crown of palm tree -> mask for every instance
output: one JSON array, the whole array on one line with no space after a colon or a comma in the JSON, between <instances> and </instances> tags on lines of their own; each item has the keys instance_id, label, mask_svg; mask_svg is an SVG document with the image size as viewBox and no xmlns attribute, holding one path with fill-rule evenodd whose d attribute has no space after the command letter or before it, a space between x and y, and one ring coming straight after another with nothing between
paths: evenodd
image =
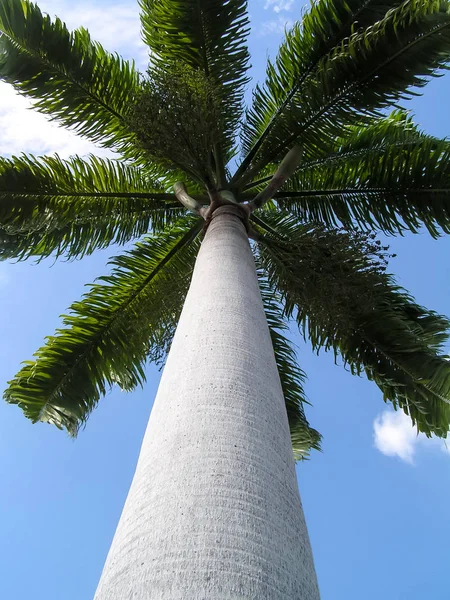
<instances>
[{"instance_id":1,"label":"crown of palm tree","mask_svg":"<svg viewBox=\"0 0 450 600\"><path fill-rule=\"evenodd\" d=\"M146 360L164 361L188 288L202 233L217 205L234 204L240 208L251 238L263 299L287 407L295 457L301 458L320 445L320 435L308 425L304 412L303 374L286 331L294 320L315 351L332 350L356 374L364 373L380 387L384 399L408 414L421 433L446 437L450 420L450 362L442 353L450 325L448 319L422 307L386 273L387 251L375 240L373 231L394 234L426 228L433 237L450 232L450 143L422 133L398 104L446 67L450 54L450 1L319 0L286 35L274 62L268 64L265 81L255 88L250 107L243 106L249 64L247 3L243 0L140 0L143 39L149 48L150 62L147 76L91 39L85 28L70 32L59 19L52 20L27 0L2 0L0 7L0 78L34 101L35 108L88 139L119 154L118 160L24 156L0 159L0 254L3 259L41 258L53 255L76 259L112 244L125 244L138 238L134 248L111 260L111 274L96 281L82 299L72 305L60 328L10 382L4 398L19 405L31 421L46 421L75 435L108 387L116 383L127 391L144 382Z\"/></svg>"}]
</instances>

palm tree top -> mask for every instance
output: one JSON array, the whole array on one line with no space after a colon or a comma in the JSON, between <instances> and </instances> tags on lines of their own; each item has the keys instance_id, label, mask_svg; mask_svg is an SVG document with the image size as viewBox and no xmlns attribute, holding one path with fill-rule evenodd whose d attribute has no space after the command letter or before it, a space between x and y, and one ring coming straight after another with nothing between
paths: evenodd
<instances>
[{"instance_id":1,"label":"palm tree top","mask_svg":"<svg viewBox=\"0 0 450 600\"><path fill-rule=\"evenodd\" d=\"M315 351L332 350L354 374L364 373L379 386L385 399L408 414L420 432L446 437L450 420L450 367L444 350L450 321L421 306L386 272L389 253L375 239L376 233L399 234L424 228L434 237L450 232L450 144L421 131L399 104L444 70L450 58L450 2L444 1L319 0L285 36L274 61L268 63L265 80L254 88L250 105L245 106L249 68L247 3L242 0L140 0L142 36L149 49L149 69L143 76L132 63L108 52L82 28L70 32L59 19L52 19L28 0L4 0L0 6L0 78L33 100L36 109L97 144L115 151L120 159L39 157L28 155L0 159L0 254L3 259L39 259L52 255L75 259L105 247L138 239L134 248L111 260L111 273L97 280L82 299L72 305L60 328L10 382L4 398L19 405L30 420L49 422L75 435L108 387L117 384L127 391L144 382L146 360L163 361L172 339L204 229L219 205L234 205L252 238L260 284L290 421L294 452L298 459L319 446L320 435L308 425L304 412L303 374L285 330L295 321Z\"/></svg>"}]
</instances>

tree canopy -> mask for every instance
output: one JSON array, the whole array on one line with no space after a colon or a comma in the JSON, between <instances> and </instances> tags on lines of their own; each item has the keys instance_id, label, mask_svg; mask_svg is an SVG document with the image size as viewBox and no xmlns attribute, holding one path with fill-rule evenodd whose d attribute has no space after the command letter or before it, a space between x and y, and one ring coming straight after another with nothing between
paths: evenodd
<instances>
[{"instance_id":1,"label":"tree canopy","mask_svg":"<svg viewBox=\"0 0 450 600\"><path fill-rule=\"evenodd\" d=\"M243 0L139 0L143 39L149 50L148 73L140 74L134 64L108 52L82 28L70 32L62 21L50 18L29 0L2 0L0 7L0 78L33 101L35 109L99 145L117 153L116 159L21 155L0 159L0 258L22 260L56 256L74 260L113 244L136 244L111 260L111 273L94 282L63 318L63 325L22 367L5 392L5 400L19 405L32 422L47 421L75 436L107 389L115 383L128 391L145 381L145 361L164 362L187 291L201 238L215 208L226 203L240 206L252 243L260 285L289 417L294 454L299 459L320 446L320 435L306 420L304 378L287 331L295 323L315 351L329 350L356 375L364 374L378 385L385 401L408 414L419 432L446 438L450 422L450 362L444 353L450 327L449 319L421 306L387 272L389 253L376 239L377 232L394 235L426 229L434 238L450 232L450 142L422 133L400 104L445 70L450 60L450 2L446 0L318 0L289 31L246 107L244 99L250 84L247 3Z\"/></svg>"}]
</instances>

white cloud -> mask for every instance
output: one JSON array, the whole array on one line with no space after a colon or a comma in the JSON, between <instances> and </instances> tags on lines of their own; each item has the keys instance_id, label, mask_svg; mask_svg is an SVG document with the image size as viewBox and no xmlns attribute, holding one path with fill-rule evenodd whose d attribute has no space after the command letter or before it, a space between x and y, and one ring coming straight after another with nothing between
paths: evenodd
<instances>
[{"instance_id":1,"label":"white cloud","mask_svg":"<svg viewBox=\"0 0 450 600\"><path fill-rule=\"evenodd\" d=\"M295 0L266 0L264 8L266 10L272 8L274 12L279 13L282 11L290 11L292 8Z\"/></svg>"},{"instance_id":2,"label":"white cloud","mask_svg":"<svg viewBox=\"0 0 450 600\"><path fill-rule=\"evenodd\" d=\"M0 82L0 155L19 154L24 151L38 155L57 152L61 157L67 157L73 154L84 155L94 151L97 155L111 155L107 151L99 149L91 143L83 139L74 133L52 123L43 115L31 109L32 104L29 100L17 94L10 85Z\"/></svg>"},{"instance_id":3,"label":"white cloud","mask_svg":"<svg viewBox=\"0 0 450 600\"><path fill-rule=\"evenodd\" d=\"M401 411L396 412L387 410L377 416L373 423L374 433L374 445L379 451L388 456L396 456L409 464L413 464L415 455L419 447L429 448L434 447L439 447L445 452L450 454L450 448L444 441L437 438L428 438L423 434L417 434L416 428L412 426L410 418Z\"/></svg>"},{"instance_id":4,"label":"white cloud","mask_svg":"<svg viewBox=\"0 0 450 600\"><path fill-rule=\"evenodd\" d=\"M74 133L51 122L43 115L31 110L31 102L15 93L11 85L0 83L0 155L18 154L24 152L39 155L56 152L64 158L74 154L84 155L90 153L103 156L112 156L111 152L97 148L95 145ZM121 54L126 58L135 58L139 69L144 71L147 64L147 50L140 37L139 11L137 4L121 2L104 6L93 6L88 2L71 2L67 0L39 0L39 7L53 17L57 14L71 30L82 25L90 31L93 39L102 43L107 50Z\"/></svg>"},{"instance_id":5,"label":"white cloud","mask_svg":"<svg viewBox=\"0 0 450 600\"><path fill-rule=\"evenodd\" d=\"M148 50L140 37L140 27L139 8L137 2L111 2L107 5L101 4L96 6L91 2L85 1L80 2L65 0L39 0L39 6L42 11L47 13L52 17L57 16L65 22L69 29L74 29L82 26L88 29L93 39L101 43L109 52L118 52L128 59L135 59L139 69L146 70Z\"/></svg>"},{"instance_id":6,"label":"white cloud","mask_svg":"<svg viewBox=\"0 0 450 600\"><path fill-rule=\"evenodd\" d=\"M260 27L258 34L260 36L264 36L274 34L278 35L284 33L286 29L290 29L294 23L291 19L287 19L279 15L278 19L271 20L263 22Z\"/></svg>"},{"instance_id":7,"label":"white cloud","mask_svg":"<svg viewBox=\"0 0 450 600\"><path fill-rule=\"evenodd\" d=\"M387 456L397 456L406 462L413 463L413 458L417 441L417 435L408 418L403 412L395 412L385 411L374 420L374 439L375 447Z\"/></svg>"}]
</instances>

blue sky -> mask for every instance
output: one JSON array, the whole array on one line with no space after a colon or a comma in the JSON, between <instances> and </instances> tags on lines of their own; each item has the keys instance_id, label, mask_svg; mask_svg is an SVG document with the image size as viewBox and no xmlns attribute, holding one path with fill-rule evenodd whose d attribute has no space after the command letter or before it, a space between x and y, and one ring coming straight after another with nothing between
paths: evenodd
<instances>
[{"instance_id":1,"label":"blue sky","mask_svg":"<svg viewBox=\"0 0 450 600\"><path fill-rule=\"evenodd\" d=\"M441 441L418 438L406 420L383 403L378 387L335 366L331 355L315 356L294 332L302 368L308 372L307 395L313 406L307 410L311 423L324 434L323 452L297 467L300 487L310 532L323 600L421 600L425 597L440 600L449 600L450 521L446 512L450 488L450 452ZM47 425L30 425L16 408L0 402L0 599L11 600L85 600L92 598L134 470L139 448L160 374L150 366L146 388L127 395L114 389L101 403L76 441ZM108 256L118 251L102 251L77 263L0 264L0 383L3 389L22 361L28 359L60 322L58 316L83 293L84 284L105 273ZM449 239L432 240L425 234L389 239L391 251L397 253L390 266L401 284L412 292L421 304L450 315ZM109 49L136 59L144 71L146 51L140 42L137 2L96 2L94 7L86 1L46 0L39 5L51 14L57 14L73 27L83 24ZM0 154L31 152L37 154L58 152L62 156L93 151L93 146L29 111L25 99L16 97L8 87L0 83ZM285 26L300 16L300 2L289 0L251 0L252 36L250 41L254 77L261 78L265 59L275 51ZM424 96L409 103L418 123L428 132L442 136L450 135L450 120L446 106L450 91L450 75L429 83Z\"/></svg>"}]
</instances>

